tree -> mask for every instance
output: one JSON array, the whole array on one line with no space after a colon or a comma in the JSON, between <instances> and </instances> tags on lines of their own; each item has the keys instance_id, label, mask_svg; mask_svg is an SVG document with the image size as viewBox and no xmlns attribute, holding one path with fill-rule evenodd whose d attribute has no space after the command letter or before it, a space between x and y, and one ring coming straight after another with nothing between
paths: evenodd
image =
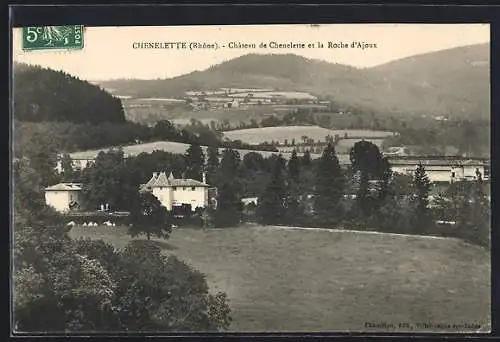
<instances>
[{"instance_id":1,"label":"tree","mask_svg":"<svg viewBox=\"0 0 500 342\"><path fill-rule=\"evenodd\" d=\"M385 189L384 185L390 177L390 165L386 159L385 161L376 144L363 140L355 143L350 152L351 168L358 181L357 202L357 208L362 218L366 218L370 216L372 212L380 203L380 198L384 196L379 194L378 198L371 197L370 180L381 181L383 187L379 187L379 191Z\"/></svg>"},{"instance_id":2,"label":"tree","mask_svg":"<svg viewBox=\"0 0 500 342\"><path fill-rule=\"evenodd\" d=\"M294 149L292 153L291 157L288 163L288 172L291 179L295 182L299 180L300 174L300 162L297 156L297 153L295 149Z\"/></svg>"},{"instance_id":3,"label":"tree","mask_svg":"<svg viewBox=\"0 0 500 342\"><path fill-rule=\"evenodd\" d=\"M28 226L36 226L44 224L55 224L59 222L60 218L57 212L45 204L44 191L42 184L42 180L39 173L31 167L29 161L22 159L13 163L13 208L15 213L14 217L14 221L22 218L24 224Z\"/></svg>"},{"instance_id":4,"label":"tree","mask_svg":"<svg viewBox=\"0 0 500 342\"><path fill-rule=\"evenodd\" d=\"M149 241L152 234L160 238L168 238L171 231L172 226L170 218L170 215L166 209L154 195L148 192L144 192L139 195L139 204L131 210L131 220L132 224L129 230L129 234L134 237L140 234L146 234Z\"/></svg>"},{"instance_id":5,"label":"tree","mask_svg":"<svg viewBox=\"0 0 500 342\"><path fill-rule=\"evenodd\" d=\"M119 270L115 273L119 280L116 291L116 300L114 304L119 310L117 331L219 331L227 329L231 321L230 310L224 293L210 294L204 275L173 256L166 257L161 254L161 250L156 245L139 241L132 241L119 256L120 260Z\"/></svg>"},{"instance_id":6,"label":"tree","mask_svg":"<svg viewBox=\"0 0 500 342\"><path fill-rule=\"evenodd\" d=\"M391 169L391 165L387 157L382 157L380 163L381 163L380 168L380 178L378 184L378 197L379 203L383 202L389 194L390 190L390 184L393 174Z\"/></svg>"},{"instance_id":7,"label":"tree","mask_svg":"<svg viewBox=\"0 0 500 342\"><path fill-rule=\"evenodd\" d=\"M436 219L443 220L455 221L456 225L453 228L454 236L471 243L486 247L490 247L491 215L491 204L486 192L486 187L480 176L476 181L472 182L466 181L455 182L449 188L447 192L444 196L447 200L439 203L437 215Z\"/></svg>"},{"instance_id":8,"label":"tree","mask_svg":"<svg viewBox=\"0 0 500 342\"><path fill-rule=\"evenodd\" d=\"M47 227L43 230L17 226L16 230L18 237L15 243L18 251L15 256L16 262L14 280L14 317L16 324L16 330L23 332L48 331L54 332L77 331L97 331L107 329L106 317L113 313L112 303L116 284L109 273L101 263L84 255L77 253L74 242L69 238L62 227ZM30 235L28 239L22 238L23 234Z\"/></svg>"},{"instance_id":9,"label":"tree","mask_svg":"<svg viewBox=\"0 0 500 342\"><path fill-rule=\"evenodd\" d=\"M128 210L137 203L138 184L133 182L132 178L133 170L127 167L127 163L122 150L112 150L108 152L100 152L91 166L86 168L82 174L83 182L83 194L85 206L93 209L97 208L102 204L108 203L110 208L114 210Z\"/></svg>"},{"instance_id":10,"label":"tree","mask_svg":"<svg viewBox=\"0 0 500 342\"><path fill-rule=\"evenodd\" d=\"M311 166L311 157L310 152L309 150L305 150L304 154L301 160L302 161L302 165L307 168Z\"/></svg>"},{"instance_id":11,"label":"tree","mask_svg":"<svg viewBox=\"0 0 500 342\"><path fill-rule=\"evenodd\" d=\"M14 177L13 264L14 279L13 288L13 303L15 326L15 331L41 331L62 332L70 330L97 330L105 328L101 313L111 310L110 301L113 295L114 283L100 264L80 254L75 250L73 240L67 235L68 229L61 225L60 216L45 205L39 175L25 161L15 162Z\"/></svg>"},{"instance_id":12,"label":"tree","mask_svg":"<svg viewBox=\"0 0 500 342\"><path fill-rule=\"evenodd\" d=\"M55 168L57 161L57 147L50 136L44 134L43 132L35 131L34 134L29 137L29 141L27 141L23 147L23 157L27 158L31 167L39 174L41 185L46 186L52 185L56 180Z\"/></svg>"},{"instance_id":13,"label":"tree","mask_svg":"<svg viewBox=\"0 0 500 342\"><path fill-rule=\"evenodd\" d=\"M70 182L74 181L74 176L73 163L71 158L69 154L64 154L62 158L61 158L62 178L63 182Z\"/></svg>"},{"instance_id":14,"label":"tree","mask_svg":"<svg viewBox=\"0 0 500 342\"><path fill-rule=\"evenodd\" d=\"M472 209L471 218L473 223L470 232L470 236L467 240L470 242L486 247L490 246L491 216L491 203L487 196L485 189L485 184L482 179L482 175L479 175L478 179L474 181L472 195Z\"/></svg>"},{"instance_id":15,"label":"tree","mask_svg":"<svg viewBox=\"0 0 500 342\"><path fill-rule=\"evenodd\" d=\"M52 332L161 331L219 331L227 329L231 321L230 311L225 293L210 294L204 276L173 256L163 257L158 247L148 241L131 241L122 252L99 240L74 240L69 237L67 228L58 219L53 219L42 213L44 209L38 201L43 195L37 173L21 162L15 169L15 206L13 258L14 273L13 292L14 323L16 332L33 332L48 331ZM30 190L35 202L26 201L25 197Z\"/></svg>"},{"instance_id":16,"label":"tree","mask_svg":"<svg viewBox=\"0 0 500 342\"><path fill-rule=\"evenodd\" d=\"M265 162L264 158L261 153L255 152L249 152L244 155L242 165L244 169L249 170L253 172L258 171L264 169L264 166Z\"/></svg>"},{"instance_id":17,"label":"tree","mask_svg":"<svg viewBox=\"0 0 500 342\"><path fill-rule=\"evenodd\" d=\"M162 120L157 122L152 130L152 133L155 138L162 140L170 140L177 137L177 132L175 128L170 121L166 120Z\"/></svg>"},{"instance_id":18,"label":"tree","mask_svg":"<svg viewBox=\"0 0 500 342\"><path fill-rule=\"evenodd\" d=\"M220 166L220 171L222 179L234 179L237 175L241 160L239 152L230 148L226 148L223 153Z\"/></svg>"},{"instance_id":19,"label":"tree","mask_svg":"<svg viewBox=\"0 0 500 342\"><path fill-rule=\"evenodd\" d=\"M240 222L242 214L242 204L240 199L237 194L237 190L235 189L234 184L231 180L223 180L222 185L218 188L217 201L217 207L213 215L213 222L216 227L232 227L237 226Z\"/></svg>"},{"instance_id":20,"label":"tree","mask_svg":"<svg viewBox=\"0 0 500 342\"><path fill-rule=\"evenodd\" d=\"M432 217L429 207L430 182L425 170L425 168L422 163L419 163L413 176L413 192L412 202L413 213L411 223L411 228L414 233L424 233L429 232L432 226L433 226Z\"/></svg>"},{"instance_id":21,"label":"tree","mask_svg":"<svg viewBox=\"0 0 500 342\"><path fill-rule=\"evenodd\" d=\"M387 172L391 176L382 182L380 186L386 190L380 190L378 199L377 208L369 219L370 224L379 231L394 233L411 233L410 225L410 221L412 214L411 207L408 202L408 196L411 192L412 177L403 174Z\"/></svg>"},{"instance_id":22,"label":"tree","mask_svg":"<svg viewBox=\"0 0 500 342\"><path fill-rule=\"evenodd\" d=\"M290 225L302 225L305 221L305 208L303 203L304 195L301 184L294 182L288 182L286 187L285 198L285 202L284 204L285 208L284 223Z\"/></svg>"},{"instance_id":23,"label":"tree","mask_svg":"<svg viewBox=\"0 0 500 342\"><path fill-rule=\"evenodd\" d=\"M314 210L316 218L321 225L329 226L338 223L343 217L342 208L340 204L344 191L344 181L339 162L335 154L335 149L330 142L323 152L316 169L316 180L314 198Z\"/></svg>"},{"instance_id":24,"label":"tree","mask_svg":"<svg viewBox=\"0 0 500 342\"><path fill-rule=\"evenodd\" d=\"M285 202L286 198L286 187L283 175L283 169L284 161L280 155L278 159L274 164L274 167L271 178L263 194L259 197L257 211L257 215L258 219L261 223L270 225L283 223L286 210Z\"/></svg>"},{"instance_id":25,"label":"tree","mask_svg":"<svg viewBox=\"0 0 500 342\"><path fill-rule=\"evenodd\" d=\"M204 165L205 157L203 152L201 148L198 144L191 144L187 150L185 155L186 163L187 168L186 173L187 178L189 178L201 181L202 177L202 172Z\"/></svg>"},{"instance_id":26,"label":"tree","mask_svg":"<svg viewBox=\"0 0 500 342\"><path fill-rule=\"evenodd\" d=\"M215 146L209 146L207 149L207 182L210 184L215 183L215 177L220 164L219 159L220 155L219 153L219 149Z\"/></svg>"}]
</instances>

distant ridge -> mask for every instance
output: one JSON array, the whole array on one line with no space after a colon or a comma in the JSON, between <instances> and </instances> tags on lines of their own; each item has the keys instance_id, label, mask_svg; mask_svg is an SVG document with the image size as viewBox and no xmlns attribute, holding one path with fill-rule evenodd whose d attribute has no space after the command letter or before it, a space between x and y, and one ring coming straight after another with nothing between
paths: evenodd
<instances>
[{"instance_id":1,"label":"distant ridge","mask_svg":"<svg viewBox=\"0 0 500 342\"><path fill-rule=\"evenodd\" d=\"M182 97L186 90L206 90L224 87L253 88L269 88L310 92L316 95L333 99L340 104L354 106L373 111L379 115L445 115L453 117L475 117L488 118L490 114L490 84L489 73L490 57L489 44L477 44L428 53L405 58L374 67L363 69L311 59L291 54L248 54L211 67L203 71L197 71L170 79L144 80L118 80L101 82L102 86L115 89L117 94L138 97Z\"/></svg>"}]
</instances>

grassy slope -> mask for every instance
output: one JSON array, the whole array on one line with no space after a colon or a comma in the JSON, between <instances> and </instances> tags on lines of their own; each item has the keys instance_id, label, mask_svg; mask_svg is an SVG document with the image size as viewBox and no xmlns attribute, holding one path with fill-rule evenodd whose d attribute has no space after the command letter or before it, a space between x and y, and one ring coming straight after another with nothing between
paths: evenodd
<instances>
[{"instance_id":1,"label":"grassy slope","mask_svg":"<svg viewBox=\"0 0 500 342\"><path fill-rule=\"evenodd\" d=\"M158 141L132 145L121 146L125 154L136 155L143 153L151 153L158 150L178 154L184 154L190 145L182 143L166 141ZM104 149L89 150L70 153L71 158L76 159L84 159L95 158L100 151L107 151L111 148L102 148ZM236 149L239 152L241 157L250 152L255 152L260 154L266 158L274 154L278 154L279 152ZM283 157L288 158L291 156L291 152L286 153L282 153ZM207 146L201 146L206 155ZM219 148L219 152L222 154L224 148ZM312 157L316 157L319 155L312 155Z\"/></svg>"},{"instance_id":2,"label":"grassy slope","mask_svg":"<svg viewBox=\"0 0 500 342\"><path fill-rule=\"evenodd\" d=\"M168 241L157 241L166 253L174 253L207 275L207 279L213 290L219 289L228 293L234 320L230 330L241 331L315 331L364 330L364 322L371 321L393 323L405 322L416 323L477 323L488 329L490 309L490 259L488 251L451 239L426 239L418 237L361 234L348 232L294 231L259 227L222 230L201 230L189 229L175 230ZM72 237L85 236L101 238L119 248L123 248L129 239L123 228L115 227L75 227L71 232Z\"/></svg>"},{"instance_id":3,"label":"grassy slope","mask_svg":"<svg viewBox=\"0 0 500 342\"><path fill-rule=\"evenodd\" d=\"M228 131L224 133L224 136L232 140L236 140L238 139L246 143L255 144L273 140L283 143L286 138L290 142L294 137L297 143L302 142L301 137L306 136L312 138L316 141L319 139L324 142L325 136L330 135L333 137L337 134L342 138L346 132L350 136L358 138L362 137L366 138L371 137L375 137L384 138L388 136L392 136L392 132L365 130L333 130L324 128L317 126L285 126L281 127L274 127L256 128Z\"/></svg>"}]
</instances>

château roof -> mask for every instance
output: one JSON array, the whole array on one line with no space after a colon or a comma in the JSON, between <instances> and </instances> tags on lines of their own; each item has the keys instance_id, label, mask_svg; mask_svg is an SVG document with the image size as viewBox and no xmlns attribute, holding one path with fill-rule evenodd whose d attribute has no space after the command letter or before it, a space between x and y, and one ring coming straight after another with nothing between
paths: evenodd
<instances>
[{"instance_id":1,"label":"ch\u00e2teau roof","mask_svg":"<svg viewBox=\"0 0 500 342\"><path fill-rule=\"evenodd\" d=\"M170 181L170 186L193 186L204 187L208 187L209 185L199 181L191 179L175 179Z\"/></svg>"},{"instance_id":2,"label":"ch\u00e2teau roof","mask_svg":"<svg viewBox=\"0 0 500 342\"><path fill-rule=\"evenodd\" d=\"M155 187L165 187L170 185L166 175L165 172L161 172L158 176L155 182L152 186Z\"/></svg>"},{"instance_id":3,"label":"ch\u00e2teau roof","mask_svg":"<svg viewBox=\"0 0 500 342\"><path fill-rule=\"evenodd\" d=\"M155 171L152 177L142 188L166 187L190 187L194 186L201 187L209 187L209 185L200 181L192 179L176 179L171 171L168 177L167 177L165 172L156 173Z\"/></svg>"},{"instance_id":4,"label":"ch\u00e2teau roof","mask_svg":"<svg viewBox=\"0 0 500 342\"><path fill-rule=\"evenodd\" d=\"M82 184L80 183L59 183L54 185L45 188L46 191L81 191L82 189Z\"/></svg>"}]
</instances>

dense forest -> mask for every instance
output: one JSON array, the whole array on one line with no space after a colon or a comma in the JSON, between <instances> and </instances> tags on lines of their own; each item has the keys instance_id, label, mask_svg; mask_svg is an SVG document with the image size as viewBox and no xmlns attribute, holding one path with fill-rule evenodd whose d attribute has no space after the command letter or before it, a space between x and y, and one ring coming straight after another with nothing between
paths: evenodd
<instances>
[{"instance_id":1,"label":"dense forest","mask_svg":"<svg viewBox=\"0 0 500 342\"><path fill-rule=\"evenodd\" d=\"M41 67L16 64L14 68L13 89L14 115L17 120L36 122L49 121L64 121L76 123L125 123L125 118L121 100L111 95L100 87L81 80L64 72Z\"/></svg>"}]
</instances>

